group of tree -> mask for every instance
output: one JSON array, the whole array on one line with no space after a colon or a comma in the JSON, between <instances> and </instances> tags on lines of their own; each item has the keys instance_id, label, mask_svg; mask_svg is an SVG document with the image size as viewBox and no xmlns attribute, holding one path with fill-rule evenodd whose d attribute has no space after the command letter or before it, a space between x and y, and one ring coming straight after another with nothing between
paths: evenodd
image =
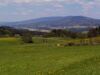
<instances>
[{"instance_id":1,"label":"group of tree","mask_svg":"<svg viewBox=\"0 0 100 75\"><path fill-rule=\"evenodd\" d=\"M48 33L44 32L36 31L31 31L23 29L16 29L11 27L5 26L1 26L0 29L0 37L10 37L8 36L13 37L15 37L17 34L20 38L21 36L22 41L26 43L33 43L32 38L33 36L37 36L50 37L62 37L67 38L65 37L72 38L80 38L93 37L100 36L100 27L90 29L88 32L88 33L85 34L77 32L73 32L66 29L56 29L50 30L52 31Z\"/></svg>"},{"instance_id":2,"label":"group of tree","mask_svg":"<svg viewBox=\"0 0 100 75\"><path fill-rule=\"evenodd\" d=\"M75 32L65 29L56 29L50 30L52 31L43 36L46 37L63 37L76 38L88 38L100 36L100 27L96 27L98 28L92 28L87 31L87 33L79 32Z\"/></svg>"},{"instance_id":3,"label":"group of tree","mask_svg":"<svg viewBox=\"0 0 100 75\"><path fill-rule=\"evenodd\" d=\"M18 33L18 31L17 30L7 26L1 26L0 29L0 37L9 36L15 36L13 35Z\"/></svg>"},{"instance_id":4,"label":"group of tree","mask_svg":"<svg viewBox=\"0 0 100 75\"><path fill-rule=\"evenodd\" d=\"M45 34L47 33L36 31L31 31L24 29L18 29L7 26L1 26L0 29L0 37L20 37L21 39L24 43L33 43L32 37L35 36L40 36Z\"/></svg>"},{"instance_id":5,"label":"group of tree","mask_svg":"<svg viewBox=\"0 0 100 75\"><path fill-rule=\"evenodd\" d=\"M64 37L67 38L65 37L72 38L80 38L84 37L84 34L76 32L74 32L64 29L54 29L52 30L51 31L51 32L46 34L46 35L43 36L46 37Z\"/></svg>"},{"instance_id":6,"label":"group of tree","mask_svg":"<svg viewBox=\"0 0 100 75\"><path fill-rule=\"evenodd\" d=\"M100 36L100 27L96 27L98 28L94 28L90 29L87 35L89 36L87 37L95 37Z\"/></svg>"},{"instance_id":7,"label":"group of tree","mask_svg":"<svg viewBox=\"0 0 100 75\"><path fill-rule=\"evenodd\" d=\"M26 33L29 33L33 36L41 36L45 34L46 34L46 32L34 31L30 31L26 29L20 29L16 28L18 29L12 27L6 26L0 26L0 37L2 37L6 36L4 37L8 36L13 37L17 35L17 34L21 36Z\"/></svg>"}]
</instances>

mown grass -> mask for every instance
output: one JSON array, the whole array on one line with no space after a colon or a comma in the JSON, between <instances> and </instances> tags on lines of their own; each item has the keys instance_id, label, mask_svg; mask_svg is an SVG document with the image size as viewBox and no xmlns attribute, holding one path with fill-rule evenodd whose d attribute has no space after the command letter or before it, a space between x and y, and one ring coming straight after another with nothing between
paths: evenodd
<instances>
[{"instance_id":1,"label":"mown grass","mask_svg":"<svg viewBox=\"0 0 100 75\"><path fill-rule=\"evenodd\" d=\"M100 46L81 46L63 47L57 47L56 44L59 43L65 42L67 41L66 39L58 38L48 38L46 42L43 42L43 39L45 38L39 38L35 37L37 38L33 38L34 42L33 44L24 44L19 40L21 39L15 38L0 38L0 75L100 75L100 71L99 73L100 67Z\"/></svg>"}]
</instances>

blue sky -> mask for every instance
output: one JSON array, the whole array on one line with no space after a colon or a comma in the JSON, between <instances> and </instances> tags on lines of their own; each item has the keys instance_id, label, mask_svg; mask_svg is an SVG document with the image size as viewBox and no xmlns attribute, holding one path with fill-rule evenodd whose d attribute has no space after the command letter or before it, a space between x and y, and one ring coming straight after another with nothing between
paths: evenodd
<instances>
[{"instance_id":1,"label":"blue sky","mask_svg":"<svg viewBox=\"0 0 100 75\"><path fill-rule=\"evenodd\" d=\"M100 0L0 0L0 19L1 23L3 21L17 21L31 19L43 17L54 16L79 16L79 15L91 17L95 18L99 18L100 20Z\"/></svg>"}]
</instances>

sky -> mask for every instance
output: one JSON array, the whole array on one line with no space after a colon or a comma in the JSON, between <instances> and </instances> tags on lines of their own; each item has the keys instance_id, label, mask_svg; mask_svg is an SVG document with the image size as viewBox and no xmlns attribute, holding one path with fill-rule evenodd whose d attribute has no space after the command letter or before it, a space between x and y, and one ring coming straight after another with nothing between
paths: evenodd
<instances>
[{"instance_id":1,"label":"sky","mask_svg":"<svg viewBox=\"0 0 100 75\"><path fill-rule=\"evenodd\" d=\"M6 22L18 21L32 19L43 17L56 16L85 16L89 17L96 18L100 19L100 0L0 0L0 22L8 21Z\"/></svg>"}]
</instances>

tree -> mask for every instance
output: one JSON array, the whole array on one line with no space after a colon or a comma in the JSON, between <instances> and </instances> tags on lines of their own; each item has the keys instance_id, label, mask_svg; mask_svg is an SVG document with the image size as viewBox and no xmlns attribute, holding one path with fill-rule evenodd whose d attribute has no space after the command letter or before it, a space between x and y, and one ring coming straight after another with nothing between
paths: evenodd
<instances>
[{"instance_id":1,"label":"tree","mask_svg":"<svg viewBox=\"0 0 100 75\"><path fill-rule=\"evenodd\" d=\"M88 33L88 37L93 37L100 36L100 27L98 27L96 28L90 29Z\"/></svg>"},{"instance_id":2,"label":"tree","mask_svg":"<svg viewBox=\"0 0 100 75\"><path fill-rule=\"evenodd\" d=\"M32 36L29 32L25 32L27 33L23 33L21 37L22 41L25 43L33 43Z\"/></svg>"}]
</instances>

